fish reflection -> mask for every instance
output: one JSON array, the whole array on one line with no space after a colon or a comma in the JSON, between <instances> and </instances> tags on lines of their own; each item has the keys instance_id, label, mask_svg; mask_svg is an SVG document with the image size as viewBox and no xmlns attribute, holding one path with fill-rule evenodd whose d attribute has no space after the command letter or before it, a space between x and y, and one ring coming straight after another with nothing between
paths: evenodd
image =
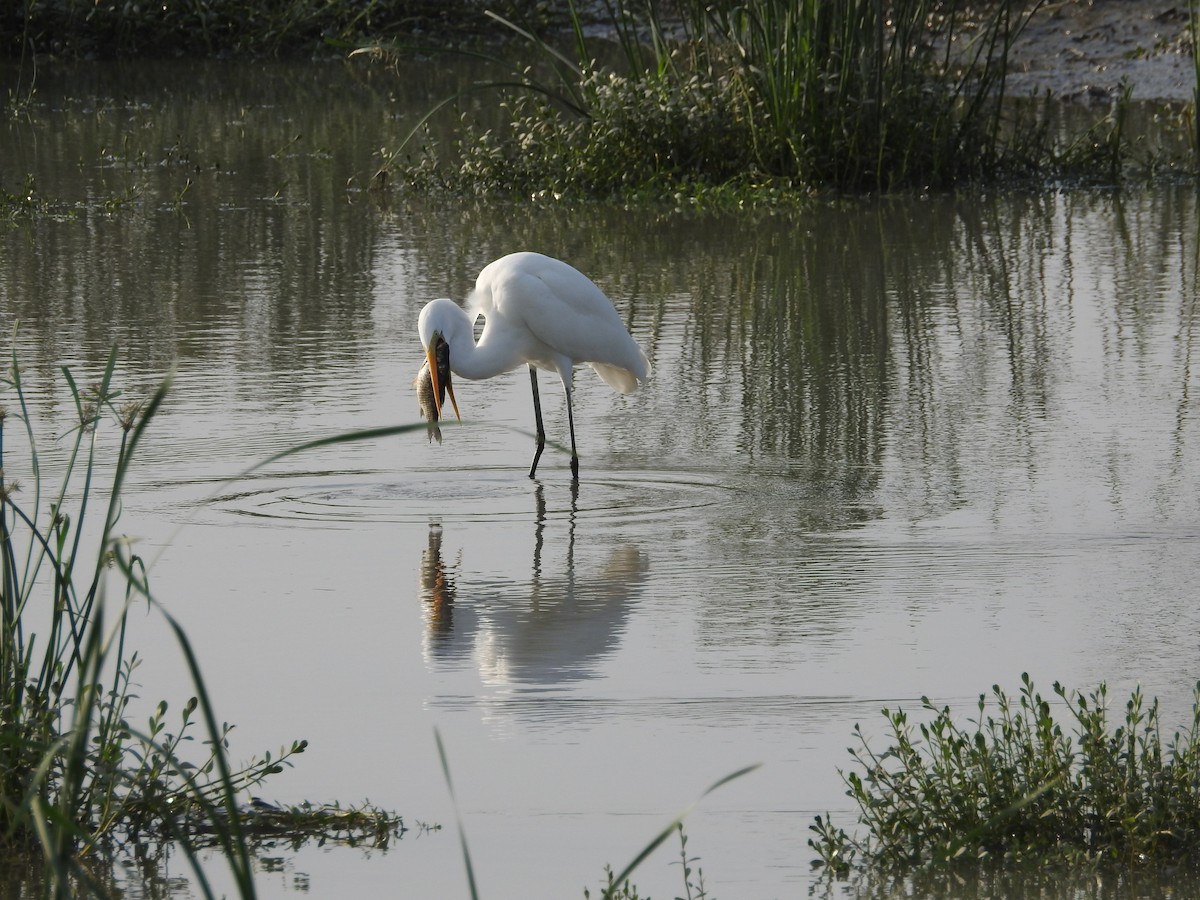
<instances>
[{"instance_id":1,"label":"fish reflection","mask_svg":"<svg viewBox=\"0 0 1200 900\"><path fill-rule=\"evenodd\" d=\"M431 525L428 546L422 558L420 580L425 619L424 652L429 664L473 662L486 682L536 684L589 678L602 660L617 649L633 601L639 596L648 575L648 556L639 548L628 545L614 547L597 563L577 567L575 561L574 519L576 494L573 490L565 557L561 566L543 559L547 515L540 485L537 491L537 517L530 583L464 577L460 562L448 566L443 557L443 531L441 525Z\"/></svg>"},{"instance_id":2,"label":"fish reflection","mask_svg":"<svg viewBox=\"0 0 1200 900\"><path fill-rule=\"evenodd\" d=\"M455 587L453 568L445 565L441 554L442 526L438 523L430 523L428 545L422 556L420 574L421 589L427 605L426 621L428 634L436 641L452 633Z\"/></svg>"}]
</instances>

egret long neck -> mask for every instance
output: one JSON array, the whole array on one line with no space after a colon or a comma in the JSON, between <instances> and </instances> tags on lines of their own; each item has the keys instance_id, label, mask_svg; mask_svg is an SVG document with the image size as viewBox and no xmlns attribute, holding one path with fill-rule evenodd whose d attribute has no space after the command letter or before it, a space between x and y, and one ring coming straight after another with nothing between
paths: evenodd
<instances>
[{"instance_id":1,"label":"egret long neck","mask_svg":"<svg viewBox=\"0 0 1200 900\"><path fill-rule=\"evenodd\" d=\"M508 342L494 339L495 335L489 335L486 328L479 342L475 342L469 320L464 328L457 329L448 342L450 346L450 365L454 374L469 380L487 379L511 370L523 364L525 360L519 348Z\"/></svg>"}]
</instances>

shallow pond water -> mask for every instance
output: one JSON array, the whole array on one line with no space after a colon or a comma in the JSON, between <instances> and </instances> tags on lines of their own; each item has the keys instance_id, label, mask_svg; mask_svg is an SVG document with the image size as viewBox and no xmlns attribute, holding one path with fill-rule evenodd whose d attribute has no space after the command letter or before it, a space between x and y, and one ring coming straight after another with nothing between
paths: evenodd
<instances>
[{"instance_id":1,"label":"shallow pond water","mask_svg":"<svg viewBox=\"0 0 1200 900\"><path fill-rule=\"evenodd\" d=\"M152 563L151 585L193 640L221 718L232 723L235 759L306 737L311 749L266 786L271 800L370 801L403 814L412 830L386 854L325 847L262 857L261 896L469 896L452 805L434 745L442 735L482 897L560 898L595 889L713 781L749 763L763 767L708 796L688 818L688 844L711 895L754 899L823 891L810 872L807 827L818 812L853 822L839 777L855 723L881 736L883 705L918 708L921 694L968 712L994 682L1015 690L1021 673L1088 691L1104 680L1117 700L1137 683L1163 702L1168 723L1184 723L1200 668L1200 426L1197 419L1197 207L1193 188L826 202L793 214L702 215L667 208L561 207L436 200L367 191L380 147L393 146L445 84L419 64L398 73L336 64L237 66L192 63L41 71L32 104L0 125L4 188L27 173L63 213L0 231L0 327L15 337L39 425L58 435L70 426L64 364L84 383L119 346L118 383L136 396L174 372L170 397L139 454L121 523ZM237 477L278 450L340 431L416 421L417 311L433 296L464 298L483 264L516 249L535 249L569 260L606 290L656 368L651 385L622 399L584 368L575 383L582 480L573 488L564 452L549 449L531 482L531 406L525 373L456 386L466 425L444 427L440 446L421 432L312 451ZM143 701L182 703L190 682L161 620L136 617ZM643 894L674 897L683 887L678 845L668 842L633 877ZM561 387L541 379L550 440L567 440ZM1105 895L1074 884L1027 886L1059 896ZM895 886L859 883L834 892L885 897Z\"/></svg>"}]
</instances>

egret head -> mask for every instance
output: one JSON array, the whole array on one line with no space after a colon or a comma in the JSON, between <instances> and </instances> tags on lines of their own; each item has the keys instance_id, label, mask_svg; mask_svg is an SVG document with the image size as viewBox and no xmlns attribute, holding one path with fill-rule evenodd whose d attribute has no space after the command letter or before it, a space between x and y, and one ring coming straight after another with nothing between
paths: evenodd
<instances>
[{"instance_id":1,"label":"egret head","mask_svg":"<svg viewBox=\"0 0 1200 900\"><path fill-rule=\"evenodd\" d=\"M447 304L461 315L461 311L450 299L439 299L430 302L421 311L418 321L419 336L426 353L426 363L432 383L432 392L436 417L441 418L444 397L448 392L457 418L461 420L452 384L450 356L450 337L455 321L444 308Z\"/></svg>"}]
</instances>

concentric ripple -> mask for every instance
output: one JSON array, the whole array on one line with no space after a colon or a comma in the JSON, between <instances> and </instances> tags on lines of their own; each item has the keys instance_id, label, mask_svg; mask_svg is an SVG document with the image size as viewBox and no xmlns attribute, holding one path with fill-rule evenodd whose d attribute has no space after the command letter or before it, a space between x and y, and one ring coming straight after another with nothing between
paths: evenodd
<instances>
[{"instance_id":1,"label":"concentric ripple","mask_svg":"<svg viewBox=\"0 0 1200 900\"><path fill-rule=\"evenodd\" d=\"M266 476L251 480L250 489L217 495L206 504L213 510L240 516L313 523L424 523L434 516L443 521L503 522L515 519L604 518L633 524L677 517L679 513L713 505L728 496L729 489L715 480L662 472L606 473L582 481L574 490L569 480L533 482L521 473L510 470L487 472L380 472L305 473L286 477Z\"/></svg>"}]
</instances>

